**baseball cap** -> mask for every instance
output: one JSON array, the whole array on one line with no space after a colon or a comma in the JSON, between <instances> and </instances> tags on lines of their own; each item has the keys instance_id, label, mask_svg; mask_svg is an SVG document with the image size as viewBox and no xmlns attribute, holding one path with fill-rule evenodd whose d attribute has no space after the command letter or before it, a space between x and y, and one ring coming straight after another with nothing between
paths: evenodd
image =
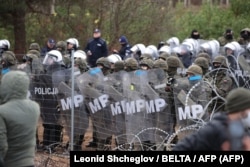
<instances>
[{"instance_id":1,"label":"baseball cap","mask_svg":"<svg viewBox=\"0 0 250 167\"><path fill-rule=\"evenodd\" d=\"M94 29L94 33L100 33L101 32L100 29L96 29L98 28Z\"/></svg>"},{"instance_id":2,"label":"baseball cap","mask_svg":"<svg viewBox=\"0 0 250 167\"><path fill-rule=\"evenodd\" d=\"M55 44L55 40L51 38L47 41L50 42L48 43Z\"/></svg>"},{"instance_id":3,"label":"baseball cap","mask_svg":"<svg viewBox=\"0 0 250 167\"><path fill-rule=\"evenodd\" d=\"M127 39L124 35L120 37L119 40L120 43L128 43L128 40Z\"/></svg>"}]
</instances>

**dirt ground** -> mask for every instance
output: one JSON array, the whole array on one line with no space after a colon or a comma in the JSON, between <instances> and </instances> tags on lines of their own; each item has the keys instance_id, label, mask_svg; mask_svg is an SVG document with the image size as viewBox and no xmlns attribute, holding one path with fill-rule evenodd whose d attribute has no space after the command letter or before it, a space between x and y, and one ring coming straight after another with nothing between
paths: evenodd
<instances>
[{"instance_id":1,"label":"dirt ground","mask_svg":"<svg viewBox=\"0 0 250 167\"><path fill-rule=\"evenodd\" d=\"M50 154L43 152L36 152L35 161L35 166L38 167L68 167L70 166L69 161L69 155L64 153L66 151L61 148L61 151L60 149L55 152L57 153ZM94 148L86 147L86 146L92 139L92 124L90 120L89 127L86 132L84 137L84 141L82 145L82 150L85 151L95 151L95 149ZM38 129L38 135L39 141L42 141L43 137L43 129L42 122L40 119ZM184 137L194 132L192 130L190 131L188 130L177 135L179 140L180 140ZM65 144L69 141L69 137L64 129L63 134L63 144ZM115 148L114 139L111 145L111 149Z\"/></svg>"},{"instance_id":2,"label":"dirt ground","mask_svg":"<svg viewBox=\"0 0 250 167\"><path fill-rule=\"evenodd\" d=\"M57 150L57 153L55 154L50 154L43 152L36 152L35 161L35 166L38 167L68 167L70 166L69 161L69 155L65 154L65 150ZM94 151L94 149L92 148L86 148L86 146L92 138L92 125L90 121L89 127L86 134L85 133L84 142L82 145L83 152L84 151ZM39 119L38 134L39 141L42 141L43 137L43 130L42 121L40 120ZM64 129L63 134L63 144L66 144L68 140L69 142L69 137Z\"/></svg>"}]
</instances>

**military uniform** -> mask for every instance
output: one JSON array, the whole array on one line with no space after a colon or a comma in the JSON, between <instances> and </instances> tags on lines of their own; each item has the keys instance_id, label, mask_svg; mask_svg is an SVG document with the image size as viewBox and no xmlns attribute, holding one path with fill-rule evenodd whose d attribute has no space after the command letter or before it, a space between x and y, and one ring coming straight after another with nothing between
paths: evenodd
<instances>
[{"instance_id":1,"label":"military uniform","mask_svg":"<svg viewBox=\"0 0 250 167\"><path fill-rule=\"evenodd\" d=\"M234 39L228 39L224 37L226 36L222 36L218 38L218 40L220 44L220 46L224 46L228 43L235 41Z\"/></svg>"},{"instance_id":2,"label":"military uniform","mask_svg":"<svg viewBox=\"0 0 250 167\"><path fill-rule=\"evenodd\" d=\"M37 43L31 43L29 47L29 50L36 50L40 52L41 52L41 49L39 44Z\"/></svg>"},{"instance_id":3,"label":"military uniform","mask_svg":"<svg viewBox=\"0 0 250 167\"><path fill-rule=\"evenodd\" d=\"M4 53L3 51L1 62L2 67L1 72L1 77L5 74L12 70L16 70L17 68L17 60L14 53L11 51L5 51Z\"/></svg>"},{"instance_id":4,"label":"military uniform","mask_svg":"<svg viewBox=\"0 0 250 167\"><path fill-rule=\"evenodd\" d=\"M167 58L168 70L167 69L168 74L166 90L169 101L169 106L171 114L169 119L170 125L169 135L175 132L175 128L177 124L176 121L176 114L175 110L176 110L175 106L174 95L174 89L176 82L177 84L176 80L181 78L183 77L178 74L177 73L177 68L180 68L181 66L181 62L179 58L175 56L171 56ZM175 141L176 143L177 141L177 137Z\"/></svg>"},{"instance_id":5,"label":"military uniform","mask_svg":"<svg viewBox=\"0 0 250 167\"><path fill-rule=\"evenodd\" d=\"M127 58L124 63L124 67L125 71L129 72L132 71L137 70L139 67L138 61L134 58Z\"/></svg>"},{"instance_id":6,"label":"military uniform","mask_svg":"<svg viewBox=\"0 0 250 167\"><path fill-rule=\"evenodd\" d=\"M243 29L242 29L240 33L240 37L237 39L239 40L237 40L240 45L247 45L250 41L250 28L245 28Z\"/></svg>"},{"instance_id":7,"label":"military uniform","mask_svg":"<svg viewBox=\"0 0 250 167\"><path fill-rule=\"evenodd\" d=\"M220 64L220 66L216 68L219 70L215 70L212 74L212 79L211 84L213 88L213 97L217 97L222 96L220 97L225 98L228 93L233 89L233 81L229 76L226 69L220 69L220 67L223 68L228 68L227 64L227 59L223 56L216 56L213 62L213 66L215 62ZM215 108L215 112L221 111L225 111L224 105L225 103L225 101L220 98L217 98L217 100L215 100L213 104L216 105Z\"/></svg>"},{"instance_id":8,"label":"military uniform","mask_svg":"<svg viewBox=\"0 0 250 167\"><path fill-rule=\"evenodd\" d=\"M89 147L97 147L97 150L102 151L104 150L106 144L111 144L112 136L114 134L108 134L106 135L111 135L105 139L101 138L101 139L97 137L99 136L103 136L99 134L97 127L95 124L95 122L98 123L98 127L99 126L103 123L98 121L104 121L102 117L100 115L100 120L99 118L95 120L95 118L89 118L92 119L93 133L93 139L88 146ZM111 66L110 62L108 61L107 57L102 57L98 58L96 62L95 61L96 66L100 68L101 69L104 76L106 76L110 74ZM90 113L89 109L87 109L89 113ZM100 114L100 112L99 112L95 114ZM105 112L104 110L103 112Z\"/></svg>"},{"instance_id":9,"label":"military uniform","mask_svg":"<svg viewBox=\"0 0 250 167\"><path fill-rule=\"evenodd\" d=\"M63 61L66 67L70 67L71 65L71 61L70 56L67 52L67 43L64 41L58 41L56 44L56 49L61 52L61 53L63 57Z\"/></svg>"},{"instance_id":10,"label":"military uniform","mask_svg":"<svg viewBox=\"0 0 250 167\"><path fill-rule=\"evenodd\" d=\"M113 72L118 72L124 70L124 61L117 61L116 63L115 61Z\"/></svg>"}]
</instances>

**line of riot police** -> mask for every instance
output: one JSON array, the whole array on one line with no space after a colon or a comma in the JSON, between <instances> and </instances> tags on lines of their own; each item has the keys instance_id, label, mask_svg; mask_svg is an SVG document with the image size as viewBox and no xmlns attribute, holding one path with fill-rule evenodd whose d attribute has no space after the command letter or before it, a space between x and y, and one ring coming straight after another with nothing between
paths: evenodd
<instances>
[{"instance_id":1,"label":"line of riot police","mask_svg":"<svg viewBox=\"0 0 250 167\"><path fill-rule=\"evenodd\" d=\"M211 119L214 113L224 111L225 97L234 87L249 87L249 53L250 45L242 46L235 42L228 43L224 47L220 47L217 40L185 39L180 45L178 38L174 37L167 40L165 44L159 48L152 45L146 46L142 44L136 44L131 49L131 54L123 59L117 54L112 54L107 57L102 57L97 60L97 67L90 68L87 63L87 57L85 52L78 49L79 44L76 38L70 38L65 42L61 40L57 50L52 50L42 59L33 48L24 57L25 63L17 64L14 52L3 50L1 62L2 66L2 75L15 66L14 70L23 70L29 74L31 80L30 97L39 103L41 107L41 116L43 124L43 148L58 146L62 141L64 128L67 135L74 134L74 141L68 141L74 145L74 150L81 150L85 134L89 126L90 119L93 126L93 137L96 138L97 150L115 149L120 150L165 150L165 143L174 143L183 137L202 126ZM71 111L74 106L74 131L72 132ZM73 55L74 59L74 67L70 66L70 59ZM74 68L74 81L72 81L71 68ZM74 86L74 94L72 97L72 82ZM75 51L71 56L71 49ZM70 103L73 97L74 104ZM190 126L195 127L190 131Z\"/></svg>"}]
</instances>

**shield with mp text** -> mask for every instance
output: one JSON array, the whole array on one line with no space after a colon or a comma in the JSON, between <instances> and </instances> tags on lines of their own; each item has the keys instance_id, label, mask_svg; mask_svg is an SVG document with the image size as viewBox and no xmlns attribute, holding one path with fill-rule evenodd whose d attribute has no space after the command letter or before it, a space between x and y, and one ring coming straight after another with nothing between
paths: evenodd
<instances>
[{"instance_id":1,"label":"shield with mp text","mask_svg":"<svg viewBox=\"0 0 250 167\"><path fill-rule=\"evenodd\" d=\"M211 113L211 107L210 109L212 90L202 79L200 80L193 80L186 78L181 78L176 80L176 82L174 86L174 97L176 116L178 126L179 130L180 128L184 128L195 124L202 125L206 122L209 121L209 113Z\"/></svg>"},{"instance_id":2,"label":"shield with mp text","mask_svg":"<svg viewBox=\"0 0 250 167\"><path fill-rule=\"evenodd\" d=\"M77 84L80 90L81 94L85 97L84 100L86 107L87 111L92 119L92 123L96 129L96 133L98 140L105 140L115 134L115 130L114 123L111 111L110 110L110 104L109 95L104 92L106 91L104 91L107 87L107 83L103 74L100 68L96 67L97 68L92 68L88 71L84 73L77 78Z\"/></svg>"},{"instance_id":3,"label":"shield with mp text","mask_svg":"<svg viewBox=\"0 0 250 167\"><path fill-rule=\"evenodd\" d=\"M158 80L154 80L151 84L148 79L149 71L145 70L137 70L129 73L124 78L124 95L126 99L126 110L125 114L126 126L126 130L127 134L132 134L127 136L128 143L136 142L140 142L144 145L154 145L156 141L155 140L155 131L157 128L156 113L163 111L166 104L165 100L160 98L158 93L154 90L153 86L153 82L160 83ZM155 79L158 78L154 76L153 78Z\"/></svg>"},{"instance_id":4,"label":"shield with mp text","mask_svg":"<svg viewBox=\"0 0 250 167\"><path fill-rule=\"evenodd\" d=\"M89 125L89 119L88 114L86 110L84 101L84 97L81 93L76 82L76 78L81 75L79 70L74 70L74 82L72 82L71 76L72 76L71 72L72 73L71 69L65 71L66 77L67 78L71 78L67 81L61 81L58 86L58 92L57 96L58 98L58 102L60 106L61 119L62 123L64 126L69 137L70 135L71 137L72 129L73 129L74 138L73 141L75 145L79 144L80 145L81 144L79 137L84 135ZM74 115L73 119L73 123L72 120L72 114ZM74 83L74 87L72 86ZM71 90L74 89L74 91ZM73 114L72 112L73 109Z\"/></svg>"}]
</instances>

